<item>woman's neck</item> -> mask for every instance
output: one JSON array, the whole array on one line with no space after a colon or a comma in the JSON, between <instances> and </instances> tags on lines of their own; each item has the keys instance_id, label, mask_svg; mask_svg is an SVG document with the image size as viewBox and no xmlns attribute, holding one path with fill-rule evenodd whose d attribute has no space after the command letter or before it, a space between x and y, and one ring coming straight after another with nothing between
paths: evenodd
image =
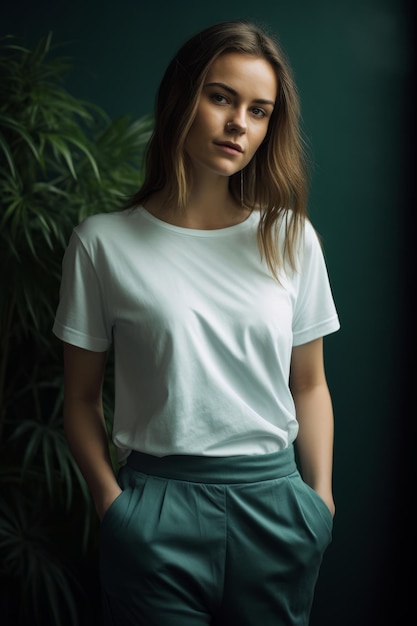
<instances>
[{"instance_id":1,"label":"woman's neck","mask_svg":"<svg viewBox=\"0 0 417 626\"><path fill-rule=\"evenodd\" d=\"M242 208L231 194L228 188L228 178L211 185L194 184L189 195L186 207L182 209L167 202L168 193L165 189L151 195L144 203L145 209L156 217L174 225L192 229L207 230L226 228L244 221L249 216L249 210Z\"/></svg>"}]
</instances>

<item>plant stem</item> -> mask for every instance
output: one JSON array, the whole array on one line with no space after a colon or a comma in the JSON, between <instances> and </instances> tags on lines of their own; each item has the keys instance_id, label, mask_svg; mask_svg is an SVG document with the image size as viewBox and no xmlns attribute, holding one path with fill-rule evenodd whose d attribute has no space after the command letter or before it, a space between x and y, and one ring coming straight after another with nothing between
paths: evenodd
<instances>
[{"instance_id":1,"label":"plant stem","mask_svg":"<svg viewBox=\"0 0 417 626\"><path fill-rule=\"evenodd\" d=\"M10 299L5 304L5 310L1 326L0 341L2 348L0 360L0 447L1 447L4 429L4 425L6 414L6 394L5 390L6 380L6 373L10 350L10 333L12 325L12 321L16 305L15 294L13 291Z\"/></svg>"}]
</instances>

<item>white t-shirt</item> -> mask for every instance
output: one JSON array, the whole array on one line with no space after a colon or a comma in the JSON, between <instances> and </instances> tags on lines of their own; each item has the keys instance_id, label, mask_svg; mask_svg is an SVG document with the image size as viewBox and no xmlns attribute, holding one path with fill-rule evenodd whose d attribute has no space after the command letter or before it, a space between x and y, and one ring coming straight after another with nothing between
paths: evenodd
<instances>
[{"instance_id":1,"label":"white t-shirt","mask_svg":"<svg viewBox=\"0 0 417 626\"><path fill-rule=\"evenodd\" d=\"M336 331L339 324L321 248L311 223L306 221L304 237L299 253L299 272L281 271L281 285L274 279L260 255L256 235L260 215L255 211L243 223L219 230L196 230L170 225L141 208L91 216L75 228L64 257L60 299L52 331L63 341L93 351L106 351L114 341L115 365L115 404L113 439L122 460L132 449L158 456L173 454L221 456L270 453L285 448L295 440L298 430L294 404L288 385L292 347Z\"/></svg>"}]
</instances>

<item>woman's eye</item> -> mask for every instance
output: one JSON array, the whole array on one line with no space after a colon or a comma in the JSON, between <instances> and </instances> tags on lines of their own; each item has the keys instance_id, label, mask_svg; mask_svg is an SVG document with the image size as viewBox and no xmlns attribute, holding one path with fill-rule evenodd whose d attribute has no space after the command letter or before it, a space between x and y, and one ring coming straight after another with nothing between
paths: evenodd
<instances>
[{"instance_id":1,"label":"woman's eye","mask_svg":"<svg viewBox=\"0 0 417 626\"><path fill-rule=\"evenodd\" d=\"M264 110L257 107L256 107L252 109L252 113L257 117L264 117L266 116L266 112Z\"/></svg>"},{"instance_id":2,"label":"woman's eye","mask_svg":"<svg viewBox=\"0 0 417 626\"><path fill-rule=\"evenodd\" d=\"M217 103L222 104L227 102L227 100L224 95L218 94L214 94L212 97L213 101Z\"/></svg>"}]
</instances>

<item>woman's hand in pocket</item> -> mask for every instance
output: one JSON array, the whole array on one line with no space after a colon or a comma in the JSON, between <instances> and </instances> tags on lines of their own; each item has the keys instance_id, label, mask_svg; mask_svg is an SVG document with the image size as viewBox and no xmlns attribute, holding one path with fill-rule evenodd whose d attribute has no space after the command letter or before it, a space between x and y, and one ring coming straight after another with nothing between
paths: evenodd
<instances>
[{"instance_id":1,"label":"woman's hand in pocket","mask_svg":"<svg viewBox=\"0 0 417 626\"><path fill-rule=\"evenodd\" d=\"M325 503L329 509L332 516L334 519L335 513L335 505L332 493L329 493L329 491L316 489L316 492L321 498Z\"/></svg>"},{"instance_id":2,"label":"woman's hand in pocket","mask_svg":"<svg viewBox=\"0 0 417 626\"><path fill-rule=\"evenodd\" d=\"M122 492L122 490L116 482L114 488L110 489L103 494L102 494L100 498L96 500L95 504L97 513L101 522L105 514L111 505Z\"/></svg>"}]
</instances>

